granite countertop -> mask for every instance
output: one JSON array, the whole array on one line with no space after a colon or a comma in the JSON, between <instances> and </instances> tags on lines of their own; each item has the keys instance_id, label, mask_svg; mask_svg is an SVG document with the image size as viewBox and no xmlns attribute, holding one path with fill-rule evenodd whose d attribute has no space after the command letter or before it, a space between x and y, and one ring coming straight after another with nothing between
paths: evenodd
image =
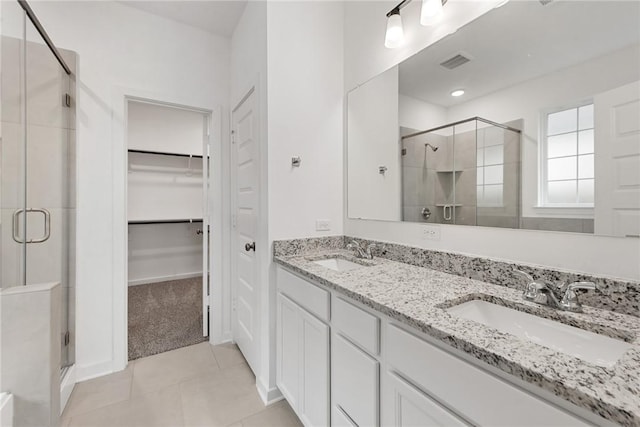
<instances>
[{"instance_id":1,"label":"granite countertop","mask_svg":"<svg viewBox=\"0 0 640 427\"><path fill-rule=\"evenodd\" d=\"M343 294L396 320L421 331L496 368L549 391L557 396L613 422L625 425L640 425L640 318L585 306L583 313L563 312L523 300L519 290L380 258L369 261L356 259L351 252L343 249L313 251L292 256L276 255L274 261L319 284ZM631 347L612 368L598 366L469 320L457 317L447 312L446 308L474 299L485 300L629 342ZM311 262L334 255L369 267L349 271L337 272Z\"/></svg>"}]
</instances>

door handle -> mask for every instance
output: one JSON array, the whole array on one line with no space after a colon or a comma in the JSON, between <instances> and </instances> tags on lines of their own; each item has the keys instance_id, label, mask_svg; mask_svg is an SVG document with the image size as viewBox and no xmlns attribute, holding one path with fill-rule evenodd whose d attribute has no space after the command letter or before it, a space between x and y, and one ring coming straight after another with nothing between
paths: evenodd
<instances>
[{"instance_id":1,"label":"door handle","mask_svg":"<svg viewBox=\"0 0 640 427\"><path fill-rule=\"evenodd\" d=\"M14 212L13 217L13 239L18 243L42 243L46 241L50 238L51 233L50 220L50 213L48 210L40 208L30 208L26 209L19 209ZM30 212L42 213L44 217L44 234L41 238L35 239L30 239L26 241L20 238L19 231L19 215L24 212L26 214ZM26 220L26 215L25 216L25 222Z\"/></svg>"},{"instance_id":2,"label":"door handle","mask_svg":"<svg viewBox=\"0 0 640 427\"><path fill-rule=\"evenodd\" d=\"M249 251L253 250L255 253L255 242L251 242L253 243L246 243L245 246L245 251L249 252Z\"/></svg>"}]
</instances>

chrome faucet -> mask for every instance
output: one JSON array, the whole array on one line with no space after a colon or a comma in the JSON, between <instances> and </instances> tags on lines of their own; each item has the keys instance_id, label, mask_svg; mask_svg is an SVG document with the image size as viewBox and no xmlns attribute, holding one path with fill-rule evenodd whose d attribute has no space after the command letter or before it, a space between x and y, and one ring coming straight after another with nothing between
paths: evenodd
<instances>
[{"instance_id":1,"label":"chrome faucet","mask_svg":"<svg viewBox=\"0 0 640 427\"><path fill-rule=\"evenodd\" d=\"M367 245L366 249L361 246L359 242L352 240L347 246L348 249L354 250L355 254L357 258L369 259L369 260L373 259L372 249L375 248L375 244L371 243L372 244Z\"/></svg>"},{"instance_id":2,"label":"chrome faucet","mask_svg":"<svg viewBox=\"0 0 640 427\"><path fill-rule=\"evenodd\" d=\"M560 307L564 310L575 312L582 312L582 306L578 299L578 295L575 291L579 289L583 289L587 290L596 289L605 295L609 294L604 287L593 282L579 281L564 285L560 288L563 296L560 302Z\"/></svg>"},{"instance_id":3,"label":"chrome faucet","mask_svg":"<svg viewBox=\"0 0 640 427\"><path fill-rule=\"evenodd\" d=\"M514 272L519 276L525 278L529 282L523 293L523 298L529 301L548 306L561 310L575 312L582 312L582 306L578 299L578 295L575 291L579 289L597 289L604 294L607 294L603 287L592 282L573 282L569 284L561 285L557 286L557 290L552 289L552 287L544 282L534 280L532 276L520 270L514 269Z\"/></svg>"},{"instance_id":4,"label":"chrome faucet","mask_svg":"<svg viewBox=\"0 0 640 427\"><path fill-rule=\"evenodd\" d=\"M525 300L532 301L538 304L550 306L555 308L559 308L559 302L553 290L549 287L547 283L540 281L536 281L532 276L527 273L514 268L514 272L519 276L527 280L528 283L523 293L523 297Z\"/></svg>"}]
</instances>

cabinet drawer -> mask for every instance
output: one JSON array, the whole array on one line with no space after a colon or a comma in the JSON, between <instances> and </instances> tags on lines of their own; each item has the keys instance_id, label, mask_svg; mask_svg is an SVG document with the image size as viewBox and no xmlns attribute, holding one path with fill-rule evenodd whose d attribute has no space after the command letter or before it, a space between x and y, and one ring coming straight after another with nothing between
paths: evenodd
<instances>
[{"instance_id":1,"label":"cabinet drawer","mask_svg":"<svg viewBox=\"0 0 640 427\"><path fill-rule=\"evenodd\" d=\"M333 334L332 343L332 405L337 405L357 426L378 426L379 381L379 363L339 334Z\"/></svg>"},{"instance_id":2,"label":"cabinet drawer","mask_svg":"<svg viewBox=\"0 0 640 427\"><path fill-rule=\"evenodd\" d=\"M375 316L340 298L334 298L332 309L332 324L342 332L347 337L367 351L374 355L379 355L380 320Z\"/></svg>"},{"instance_id":3,"label":"cabinet drawer","mask_svg":"<svg viewBox=\"0 0 640 427\"><path fill-rule=\"evenodd\" d=\"M389 325L385 347L388 356L389 370L395 372L408 379L427 394L433 397L444 406L453 409L460 417L470 421L475 425L543 426L585 426L590 424L484 371L393 325Z\"/></svg>"},{"instance_id":4,"label":"cabinet drawer","mask_svg":"<svg viewBox=\"0 0 640 427\"><path fill-rule=\"evenodd\" d=\"M277 282L279 291L287 296L301 306L319 318L325 321L329 321L330 305L330 293L327 291L307 281L296 276L281 268L277 268Z\"/></svg>"}]
</instances>

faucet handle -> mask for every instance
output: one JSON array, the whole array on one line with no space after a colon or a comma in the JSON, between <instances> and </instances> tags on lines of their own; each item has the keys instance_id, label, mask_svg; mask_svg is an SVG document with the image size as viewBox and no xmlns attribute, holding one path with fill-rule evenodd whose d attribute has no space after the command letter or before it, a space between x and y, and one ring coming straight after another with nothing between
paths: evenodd
<instances>
[{"instance_id":1,"label":"faucet handle","mask_svg":"<svg viewBox=\"0 0 640 427\"><path fill-rule=\"evenodd\" d=\"M527 284L523 293L523 298L527 300L533 301L537 301L541 298L541 294L550 290L548 286L544 281L536 280L529 274L523 271L518 269L513 269L514 273L518 276L527 280Z\"/></svg>"},{"instance_id":2,"label":"faucet handle","mask_svg":"<svg viewBox=\"0 0 640 427\"><path fill-rule=\"evenodd\" d=\"M562 285L557 286L563 293L572 292L578 289L593 290L597 290L605 295L609 295L608 289L602 285L593 282L587 281L577 281Z\"/></svg>"},{"instance_id":3,"label":"faucet handle","mask_svg":"<svg viewBox=\"0 0 640 427\"><path fill-rule=\"evenodd\" d=\"M534 278L529 274L521 270L517 269L514 268L513 271L516 275L526 280L530 283L531 283L535 282Z\"/></svg>"},{"instance_id":4,"label":"faucet handle","mask_svg":"<svg viewBox=\"0 0 640 427\"><path fill-rule=\"evenodd\" d=\"M529 283L528 283L523 293L523 297L527 300L533 301L537 301L543 292L548 292L549 290L548 286L544 283L534 281Z\"/></svg>"},{"instance_id":5,"label":"faucet handle","mask_svg":"<svg viewBox=\"0 0 640 427\"><path fill-rule=\"evenodd\" d=\"M373 255L372 250L373 249L377 246L376 245L375 243L371 243L367 245L366 250L366 254L368 259L373 259Z\"/></svg>"},{"instance_id":6,"label":"faucet handle","mask_svg":"<svg viewBox=\"0 0 640 427\"><path fill-rule=\"evenodd\" d=\"M583 289L587 290L596 289L608 296L607 290L603 286L593 282L581 281L576 281L563 286L564 294L561 301L561 305L563 309L574 312L582 312L582 306L578 299L578 295L575 291L579 289Z\"/></svg>"}]
</instances>

